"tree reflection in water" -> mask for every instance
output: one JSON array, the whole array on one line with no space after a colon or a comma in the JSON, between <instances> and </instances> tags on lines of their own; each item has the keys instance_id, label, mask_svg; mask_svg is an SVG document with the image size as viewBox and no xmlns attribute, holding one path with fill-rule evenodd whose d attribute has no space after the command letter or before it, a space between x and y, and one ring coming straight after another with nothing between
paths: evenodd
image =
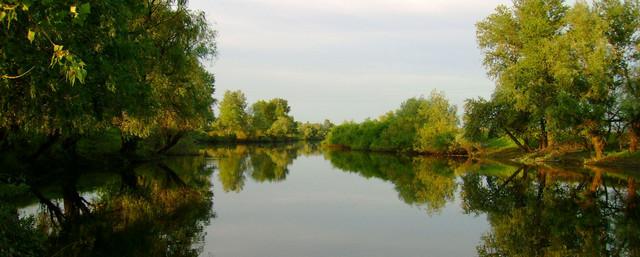
<instances>
[{"instance_id":1,"label":"tree reflection in water","mask_svg":"<svg viewBox=\"0 0 640 257\"><path fill-rule=\"evenodd\" d=\"M63 204L61 208L35 186L31 187L40 202L46 204L46 209L53 214L50 219L46 211L39 214L39 227L47 229L49 234L47 256L196 256L201 253L204 234L203 229L213 217L211 184L210 180L212 169L204 169L205 159L201 158L175 158L159 163L150 163L135 167L124 168L116 173L117 175L96 190L96 199L88 200L81 196L78 189L78 173L71 173L65 177L59 185L48 185L50 191L61 191Z\"/></svg>"},{"instance_id":2,"label":"tree reflection in water","mask_svg":"<svg viewBox=\"0 0 640 257\"><path fill-rule=\"evenodd\" d=\"M638 230L640 217L637 209L636 184L634 177L605 177L602 170L598 169L591 172L574 172L543 167L533 168L524 167L515 169L509 177L492 175L490 169L470 172L462 176L463 208L469 213L486 214L492 229L482 237L482 244L477 247L480 256L639 256L639 235Z\"/></svg>"},{"instance_id":3,"label":"tree reflection in water","mask_svg":"<svg viewBox=\"0 0 640 257\"><path fill-rule=\"evenodd\" d=\"M219 172L218 177L222 185L225 192L233 191L238 192L242 191L247 176L252 178L255 182L275 182L285 180L289 172L288 168L299 155L307 155L312 154L317 151L317 146L306 144L278 144L268 147L248 147L243 145L213 148L207 149L207 153L217 159Z\"/></svg>"},{"instance_id":4,"label":"tree reflection in water","mask_svg":"<svg viewBox=\"0 0 640 257\"><path fill-rule=\"evenodd\" d=\"M402 157L388 154L336 151L326 151L325 156L335 167L348 172L355 172L366 178L374 177L393 183L401 199L407 203L423 207L430 214L438 212L448 203L453 202L457 191L460 196L463 210L468 214L486 214L491 228L482 238L477 250L479 256L640 256L640 213L638 209L637 182L635 177L621 173L607 172L601 169L583 170L579 171L545 167L516 167L490 162L461 162L450 160L419 157Z\"/></svg>"},{"instance_id":5,"label":"tree reflection in water","mask_svg":"<svg viewBox=\"0 0 640 257\"><path fill-rule=\"evenodd\" d=\"M422 207L430 214L438 213L444 207L447 202L453 201L455 192L458 186L455 179L455 169L462 164L456 160L427 158L416 158L378 153L327 151L324 156L336 167L345 171L357 173L367 178L375 177L393 183L400 197L405 203Z\"/></svg>"},{"instance_id":6,"label":"tree reflection in water","mask_svg":"<svg viewBox=\"0 0 640 257\"><path fill-rule=\"evenodd\" d=\"M376 178L393 184L401 200L407 204L420 207L429 215L436 215L457 199L463 212L469 215L486 215L490 227L478 242L477 253L481 256L640 256L640 218L637 176L622 172L618 173L599 169L564 169L545 167L516 167L489 161L465 161L374 153L324 150L324 157L336 168L368 178ZM40 215L40 227L49 231L49 255L64 256L199 256L203 245L203 229L213 218L211 184L212 173L215 165L224 192L241 192L247 179L259 183L284 181L290 174L290 166L297 157L321 154L317 145L289 144L264 147L258 146L225 146L206 149L207 157L171 158L161 162L119 169L91 190L97 195L90 197L79 192L87 189L80 171L68 172L55 185L57 195L52 197L51 189L47 189L40 183L31 183L31 190L38 201L48 207ZM58 208L57 201L50 199L61 199L63 206Z\"/></svg>"}]
</instances>

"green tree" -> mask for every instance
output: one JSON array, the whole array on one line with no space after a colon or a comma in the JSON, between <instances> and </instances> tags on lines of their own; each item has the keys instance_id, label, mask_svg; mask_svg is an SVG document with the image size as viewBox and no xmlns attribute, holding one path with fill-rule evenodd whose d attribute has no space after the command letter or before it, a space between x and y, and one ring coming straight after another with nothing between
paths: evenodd
<instances>
[{"instance_id":1,"label":"green tree","mask_svg":"<svg viewBox=\"0 0 640 257\"><path fill-rule=\"evenodd\" d=\"M271 126L267 131L267 134L273 137L280 138L288 138L293 137L296 131L296 124L293 119L287 116L282 116L277 118L277 119Z\"/></svg>"},{"instance_id":2,"label":"green tree","mask_svg":"<svg viewBox=\"0 0 640 257\"><path fill-rule=\"evenodd\" d=\"M571 129L580 133L590 140L596 154L597 159L604 157L605 137L605 128L607 121L607 111L611 110L615 103L615 86L612 80L613 76L611 71L614 66L609 54L610 47L606 37L607 25L603 19L586 3L578 2L568 11L565 19L569 29L557 40L561 50L556 58L556 66L554 76L558 82L557 105L549 111L556 117L552 125L557 129Z\"/></svg>"},{"instance_id":3,"label":"green tree","mask_svg":"<svg viewBox=\"0 0 640 257\"><path fill-rule=\"evenodd\" d=\"M186 1L163 0L146 2L121 1L116 3L93 1L66 3L58 1L3 1L0 23L8 28L0 37L3 46L0 50L0 74L10 74L1 78L0 149L25 148L26 156L33 158L39 156L59 142L68 152L75 152L75 145L80 139L103 134L117 127L126 146L135 146L136 140L161 132L174 138L176 134L201 127L210 118L213 87L213 77L205 71L200 61L215 55L215 34L204 18L204 14L189 11Z\"/></svg>"},{"instance_id":4,"label":"green tree","mask_svg":"<svg viewBox=\"0 0 640 257\"><path fill-rule=\"evenodd\" d=\"M618 93L616 101L620 104L610 111L614 115L610 115L613 119L618 118L617 112L620 117L625 125L629 136L629 150L633 152L637 151L640 134L640 95L639 76L640 68L638 61L640 57L638 45L640 44L640 38L638 35L640 28L640 2L633 0L603 0L595 2L596 11L608 25L606 35L611 47L609 50L613 61L612 70L612 79Z\"/></svg>"},{"instance_id":5,"label":"green tree","mask_svg":"<svg viewBox=\"0 0 640 257\"><path fill-rule=\"evenodd\" d=\"M496 80L497 89L515 100L515 106L517 110L527 112L531 114L530 118L538 122L539 140L539 147L543 149L549 145L549 141L547 125L552 118L548 110L556 104L557 82L553 74L553 69L557 51L556 39L562 32L564 17L567 9L562 0L518 0L511 8L500 5L493 14L477 24L477 37L479 46L484 54L484 63L490 77Z\"/></svg>"},{"instance_id":6,"label":"green tree","mask_svg":"<svg viewBox=\"0 0 640 257\"><path fill-rule=\"evenodd\" d=\"M249 126L249 116L246 110L247 105L245 95L240 91L226 91L220 105L220 113L217 121L216 122L216 127L228 135L234 135L238 139L247 139L249 135L248 124Z\"/></svg>"},{"instance_id":7,"label":"green tree","mask_svg":"<svg viewBox=\"0 0 640 257\"><path fill-rule=\"evenodd\" d=\"M465 103L464 124L463 128L465 137L473 142L483 143L493 138L498 138L505 135L519 147L522 151L527 152L531 151L529 143L531 141L530 137L531 133L529 127L530 118L528 113L522 111L518 111L513 107L513 102L500 96L499 93L495 93L491 100L480 99L468 99Z\"/></svg>"},{"instance_id":8,"label":"green tree","mask_svg":"<svg viewBox=\"0 0 640 257\"><path fill-rule=\"evenodd\" d=\"M293 117L289 116L290 108L287 101L279 98L275 98L268 101L260 100L253 104L251 108L252 120L251 118L252 127L256 137L268 136L277 137L285 137L289 134L292 134Z\"/></svg>"},{"instance_id":9,"label":"green tree","mask_svg":"<svg viewBox=\"0 0 640 257\"><path fill-rule=\"evenodd\" d=\"M179 4L177 9L168 7L157 10L152 14L152 19L157 20L159 24L154 29L153 40L158 46L154 62L149 64L153 69L146 75L146 80L153 88L153 96L158 102L154 123L157 124L157 133L162 141L158 152L165 152L173 146L188 132L204 129L213 119L212 105L214 101L212 96L214 92L214 77L200 64L200 60L207 60L215 56L216 52L215 39L216 32L210 29L203 13L199 12L194 13Z\"/></svg>"},{"instance_id":10,"label":"green tree","mask_svg":"<svg viewBox=\"0 0 640 257\"><path fill-rule=\"evenodd\" d=\"M426 117L427 121L417 132L417 137L414 144L414 149L420 152L442 153L446 153L453 150L453 144L458 133L458 120L456 112L457 107L450 104L443 94L434 91L426 100L426 104L418 112L418 117Z\"/></svg>"}]
</instances>

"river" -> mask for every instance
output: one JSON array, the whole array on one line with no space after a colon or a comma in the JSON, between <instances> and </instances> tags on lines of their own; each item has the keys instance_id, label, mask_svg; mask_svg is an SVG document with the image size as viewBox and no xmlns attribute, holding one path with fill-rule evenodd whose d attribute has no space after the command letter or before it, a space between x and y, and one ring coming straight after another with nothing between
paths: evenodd
<instances>
[{"instance_id":1,"label":"river","mask_svg":"<svg viewBox=\"0 0 640 257\"><path fill-rule=\"evenodd\" d=\"M22 217L34 216L39 227L48 231L52 252L64 256L205 256L228 257L263 256L557 256L638 256L640 252L640 219L637 171L614 171L580 168L525 167L486 160L459 160L402 156L388 154L322 150L317 145L288 144L271 146L220 146L204 148L205 157L178 157L107 171L80 170L56 180L34 184L31 190L42 197L19 199ZM43 203L57 206L57 214Z\"/></svg>"}]
</instances>

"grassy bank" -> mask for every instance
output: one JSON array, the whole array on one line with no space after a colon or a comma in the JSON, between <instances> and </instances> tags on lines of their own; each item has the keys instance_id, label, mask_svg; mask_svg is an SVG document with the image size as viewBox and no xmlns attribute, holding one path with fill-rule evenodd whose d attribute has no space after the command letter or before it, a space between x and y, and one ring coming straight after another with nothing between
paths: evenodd
<instances>
[{"instance_id":1,"label":"grassy bank","mask_svg":"<svg viewBox=\"0 0 640 257\"><path fill-rule=\"evenodd\" d=\"M538 150L531 152L526 152L504 139L497 139L491 143L480 149L473 155L477 158L486 158L506 162L516 163L528 165L538 165L543 164L561 167L574 167L589 166L611 168L636 168L640 167L640 152L632 153L626 150L621 151L612 149L606 152L605 157L599 160L595 160L595 154L584 147L573 145L562 145L556 146L543 150Z\"/></svg>"}]
</instances>

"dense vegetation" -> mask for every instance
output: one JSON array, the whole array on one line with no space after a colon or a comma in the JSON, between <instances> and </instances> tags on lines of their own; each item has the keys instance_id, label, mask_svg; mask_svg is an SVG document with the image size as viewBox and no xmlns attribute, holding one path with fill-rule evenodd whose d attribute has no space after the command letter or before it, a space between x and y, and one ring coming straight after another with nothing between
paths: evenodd
<instances>
[{"instance_id":1,"label":"dense vegetation","mask_svg":"<svg viewBox=\"0 0 640 257\"><path fill-rule=\"evenodd\" d=\"M330 145L362 150L410 152L445 154L466 152L470 154L494 147L517 147L526 153L545 153L591 151L596 162L606 157L606 151L621 151L625 148L629 150L628 158L633 159L637 150L640 131L640 7L639 1L601 0L589 4L579 1L571 7L561 0L518 0L510 7L500 5L493 14L477 24L477 38L489 76L496 81L496 88L490 99L470 99L466 101L462 128L459 128L454 106L449 105L441 94L432 94L429 99L419 98L408 99L398 110L374 120L367 120L360 124L348 122L334 128L325 142ZM619 163L618 153L610 156Z\"/></svg>"},{"instance_id":2,"label":"dense vegetation","mask_svg":"<svg viewBox=\"0 0 640 257\"><path fill-rule=\"evenodd\" d=\"M201 156L172 159L160 162L108 169L64 169L53 175L43 175L41 180L29 180L28 186L8 188L0 184L0 207L8 203L18 203L24 207L40 202L45 207L27 211L34 216L19 219L7 209L0 208L0 256L15 257L67 256L200 256L204 248L200 243L207 232L203 230L213 217L211 183L212 167L205 168L207 158ZM87 192L92 192L91 196L87 196Z\"/></svg>"},{"instance_id":3,"label":"dense vegetation","mask_svg":"<svg viewBox=\"0 0 640 257\"><path fill-rule=\"evenodd\" d=\"M125 239L117 236L120 231L104 229L119 226L91 223L84 228L66 226L73 223L72 221L93 214L136 211L140 206L86 206L73 184L87 163L93 166L116 167L120 162L99 162L105 152L117 157L124 156L126 160L165 153L179 142L181 137L209 126L213 119L214 77L200 63L216 56L215 32L208 24L203 13L188 10L186 0L153 0L153 1L33 1L33 0L0 0L0 256L74 256L68 253L92 248L85 245L106 243L100 240L109 238L109 240ZM34 229L35 220L19 218L14 199L17 192L30 193L49 211L53 223L42 228L51 233L43 233ZM65 186L72 186L64 189L64 211L38 191L42 182L63 174L73 174L65 178ZM183 191L172 193L172 195L151 193L150 197L165 197L165 199L154 199L153 206L146 208L166 208L155 200L166 200L175 208L182 203L175 199L189 199ZM148 225L148 220L171 219L170 215L141 218L139 224ZM108 204L117 204L126 192L116 192ZM68 242L74 233L88 233L77 236L87 240L82 242ZM169 234L159 231L176 231L175 228L159 229L156 238L167 237ZM121 242L110 242L100 247L117 251L112 245L122 245ZM208 198L199 198L199 203L209 204ZM157 251L173 246L157 245ZM121 199L123 203L130 203L133 198ZM116 221L130 225L133 220ZM50 246L51 252L41 252ZM145 236L151 235L145 227ZM199 206L194 211L205 210Z\"/></svg>"},{"instance_id":4,"label":"dense vegetation","mask_svg":"<svg viewBox=\"0 0 640 257\"><path fill-rule=\"evenodd\" d=\"M457 137L459 133L458 122L455 106L450 104L443 94L434 91L428 98L412 98L404 102L398 110L386 114L374 120L369 119L361 123L347 122L333 128L326 138L325 143L331 146L343 147L356 150L388 151L395 152L444 153L457 153L461 152Z\"/></svg>"},{"instance_id":5,"label":"dense vegetation","mask_svg":"<svg viewBox=\"0 0 640 257\"><path fill-rule=\"evenodd\" d=\"M204 69L201 61L212 58L216 54L215 31L209 26L202 13L189 10L184 0L124 1L111 2L99 1L87 1L81 2L12 0L1 2L0 24L2 28L0 35L0 150L3 157L24 160L33 160L54 153L67 156L76 156L79 144L95 137L115 140L122 153L135 153L139 142L145 140L151 152L165 152L178 142L186 133L202 129L210 123L213 117L211 107L213 103L214 77Z\"/></svg>"},{"instance_id":6,"label":"dense vegetation","mask_svg":"<svg viewBox=\"0 0 640 257\"><path fill-rule=\"evenodd\" d=\"M561 0L518 0L511 7L499 6L493 14L477 24L477 35L479 47L484 52L484 63L490 77L496 81L496 87L491 99L469 99L465 105L464 132L467 138L481 145L494 138L507 137L523 151L546 151L563 146L573 146L594 151L595 159L605 158L605 150L626 148L631 152L637 151L640 132L640 44L640 4L633 0L599 0L589 4L579 1L570 7Z\"/></svg>"},{"instance_id":7,"label":"dense vegetation","mask_svg":"<svg viewBox=\"0 0 640 257\"><path fill-rule=\"evenodd\" d=\"M235 141L243 142L252 141L256 142L267 141L317 140L320 140L324 138L333 125L330 121L326 120L322 123L302 123L295 121L294 117L290 115L291 108L287 100L278 98L272 99L267 101L263 100L259 100L248 107L245 95L240 91L226 91L220 105L220 113L218 118L214 123L208 134L210 136L209 140L226 142Z\"/></svg>"}]
</instances>

